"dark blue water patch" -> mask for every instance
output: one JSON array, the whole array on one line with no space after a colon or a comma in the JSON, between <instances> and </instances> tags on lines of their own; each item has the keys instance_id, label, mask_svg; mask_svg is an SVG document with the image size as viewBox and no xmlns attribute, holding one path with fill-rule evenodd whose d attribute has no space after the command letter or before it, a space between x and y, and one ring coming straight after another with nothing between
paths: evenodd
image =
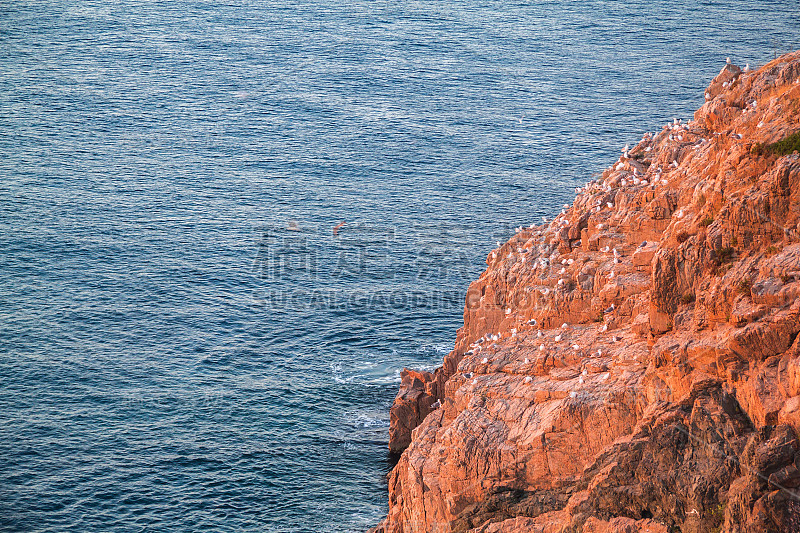
<instances>
[{"instance_id":1,"label":"dark blue water patch","mask_svg":"<svg viewBox=\"0 0 800 533\"><path fill-rule=\"evenodd\" d=\"M387 453L388 413L403 367L432 369L452 347L467 286L484 269L486 254L518 226L537 222L573 198L572 190L617 159L620 147L675 116L685 119L703 102L703 89L729 56L737 63L764 64L778 53L798 48L800 15L795 2L703 2L690 8L668 2L530 4L497 0L456 4L304 1L227 5L189 0L169 4L128 0L116 3L51 1L6 6L0 20L0 257L0 529L12 531L364 531L386 513L386 474L396 460Z\"/></svg>"}]
</instances>

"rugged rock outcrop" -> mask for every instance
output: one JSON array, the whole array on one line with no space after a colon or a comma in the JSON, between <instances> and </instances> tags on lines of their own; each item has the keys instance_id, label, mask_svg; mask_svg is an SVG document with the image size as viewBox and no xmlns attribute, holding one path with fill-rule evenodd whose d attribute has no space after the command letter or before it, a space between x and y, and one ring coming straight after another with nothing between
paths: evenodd
<instances>
[{"instance_id":1,"label":"rugged rock outcrop","mask_svg":"<svg viewBox=\"0 0 800 533\"><path fill-rule=\"evenodd\" d=\"M469 287L464 316L453 350L434 373L407 371L391 414L391 448L404 453L389 477L389 514L377 531L563 532L567 531L736 532L800 531L800 457L797 437L800 425L800 156L791 150L800 133L800 52L784 56L751 73L727 64L706 90L706 102L686 125L674 120L655 134L649 133L598 178L576 191L578 197L549 224L522 229L487 257L487 270Z\"/></svg>"}]
</instances>

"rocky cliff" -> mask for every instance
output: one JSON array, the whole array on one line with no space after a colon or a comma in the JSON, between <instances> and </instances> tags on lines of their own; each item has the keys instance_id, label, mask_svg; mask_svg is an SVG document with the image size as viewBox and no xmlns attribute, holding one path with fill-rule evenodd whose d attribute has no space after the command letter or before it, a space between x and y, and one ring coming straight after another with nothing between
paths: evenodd
<instances>
[{"instance_id":1,"label":"rocky cliff","mask_svg":"<svg viewBox=\"0 0 800 533\"><path fill-rule=\"evenodd\" d=\"M597 179L576 191L576 199L548 224L520 229L509 241L487 255L487 270L469 287L464 316L453 350L434 373L406 371L391 414L391 449L404 452L389 477L389 513L377 532L565 532L569 531L732 532L800 531L800 335L800 96L800 52L782 57L753 72L727 64L706 90L705 103L687 124L676 120L645 136Z\"/></svg>"}]
</instances>

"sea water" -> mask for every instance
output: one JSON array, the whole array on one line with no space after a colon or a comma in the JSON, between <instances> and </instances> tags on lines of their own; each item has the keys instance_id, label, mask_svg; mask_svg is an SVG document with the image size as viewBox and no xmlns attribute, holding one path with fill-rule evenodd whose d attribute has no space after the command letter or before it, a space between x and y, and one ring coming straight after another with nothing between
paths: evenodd
<instances>
[{"instance_id":1,"label":"sea water","mask_svg":"<svg viewBox=\"0 0 800 533\"><path fill-rule=\"evenodd\" d=\"M482 272L486 255L518 227L556 214L580 186L616 160L622 147L677 116L686 121L703 101L703 89L730 56L736 64L757 66L800 46L797 2L616 2L408 1L82 1L5 2L0 11L0 529L7 531L362 531L378 522L387 509L388 413L403 367L433 369L452 346L468 284Z\"/></svg>"}]
</instances>

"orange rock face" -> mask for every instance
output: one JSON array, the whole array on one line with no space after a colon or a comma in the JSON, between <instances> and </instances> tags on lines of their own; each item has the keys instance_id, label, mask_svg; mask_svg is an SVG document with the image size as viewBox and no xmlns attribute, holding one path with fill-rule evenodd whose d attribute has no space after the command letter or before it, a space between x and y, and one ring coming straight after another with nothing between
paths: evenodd
<instances>
[{"instance_id":1,"label":"orange rock face","mask_svg":"<svg viewBox=\"0 0 800 533\"><path fill-rule=\"evenodd\" d=\"M434 373L406 371L391 416L391 449L404 452L389 478L389 513L377 530L387 533L439 532L664 532L732 532L800 531L800 335L800 156L772 151L768 146L800 130L800 52L782 57L751 73L727 64L706 91L706 101L688 124L670 123L655 134L648 134L598 179L579 189L574 203L550 223L523 229L487 257L487 269L469 288L462 326L452 351Z\"/></svg>"}]
</instances>

